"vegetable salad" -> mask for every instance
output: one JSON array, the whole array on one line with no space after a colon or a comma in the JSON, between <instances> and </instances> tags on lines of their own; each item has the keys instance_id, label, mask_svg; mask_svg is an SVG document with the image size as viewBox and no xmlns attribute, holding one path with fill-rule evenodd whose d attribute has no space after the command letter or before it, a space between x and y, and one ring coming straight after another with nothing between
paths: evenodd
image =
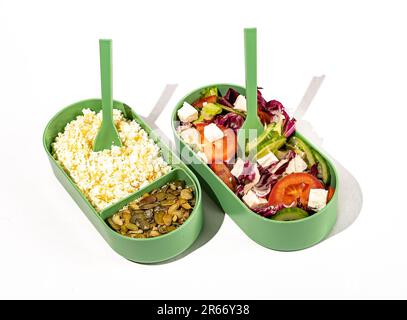
<instances>
[{"instance_id":1,"label":"vegetable salad","mask_svg":"<svg viewBox=\"0 0 407 320\"><path fill-rule=\"evenodd\" d=\"M322 209L330 200L335 192L331 185L330 171L326 161L320 154L295 134L296 126L296 120L290 117L281 103L276 100L266 101L259 89L258 92L258 115L265 128L264 132L255 139L248 142L242 152L238 152L237 133L245 121L246 115L246 98L231 87L223 96L217 87L204 89L199 99L190 104L186 101L177 113L180 122L177 131L181 139L193 149L201 160L211 167L214 173L254 212L264 217L281 221L291 221L305 218Z\"/></svg>"}]
</instances>

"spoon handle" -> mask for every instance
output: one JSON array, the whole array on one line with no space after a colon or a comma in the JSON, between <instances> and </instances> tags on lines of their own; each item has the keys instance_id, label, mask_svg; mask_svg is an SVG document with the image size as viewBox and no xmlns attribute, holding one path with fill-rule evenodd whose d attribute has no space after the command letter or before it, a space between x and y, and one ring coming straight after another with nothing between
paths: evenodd
<instances>
[{"instance_id":1,"label":"spoon handle","mask_svg":"<svg viewBox=\"0 0 407 320\"><path fill-rule=\"evenodd\" d=\"M111 123L113 120L113 112L112 83L112 41L109 39L99 39L100 57L101 86L102 103L103 117L103 123Z\"/></svg>"},{"instance_id":2,"label":"spoon handle","mask_svg":"<svg viewBox=\"0 0 407 320\"><path fill-rule=\"evenodd\" d=\"M254 119L257 118L257 32L256 28L247 28L244 30L245 52L245 62L246 84L247 113L247 117L250 119Z\"/></svg>"}]
</instances>

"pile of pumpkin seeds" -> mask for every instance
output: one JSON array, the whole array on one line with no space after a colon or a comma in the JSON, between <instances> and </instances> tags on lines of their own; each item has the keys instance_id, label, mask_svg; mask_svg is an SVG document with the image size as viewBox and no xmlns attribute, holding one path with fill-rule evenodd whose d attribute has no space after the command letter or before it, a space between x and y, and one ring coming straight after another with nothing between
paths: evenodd
<instances>
[{"instance_id":1,"label":"pile of pumpkin seeds","mask_svg":"<svg viewBox=\"0 0 407 320\"><path fill-rule=\"evenodd\" d=\"M192 189L185 186L185 181L177 180L145 194L125 207L108 219L108 222L113 229L125 236L133 238L145 238L156 237L170 232L176 229L188 219L195 205L195 197Z\"/></svg>"}]
</instances>

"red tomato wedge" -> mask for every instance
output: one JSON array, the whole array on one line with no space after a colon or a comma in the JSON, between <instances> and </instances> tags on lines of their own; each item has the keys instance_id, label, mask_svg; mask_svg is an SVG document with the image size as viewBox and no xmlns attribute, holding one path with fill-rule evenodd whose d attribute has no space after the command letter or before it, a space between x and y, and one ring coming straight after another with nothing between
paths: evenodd
<instances>
[{"instance_id":1,"label":"red tomato wedge","mask_svg":"<svg viewBox=\"0 0 407 320\"><path fill-rule=\"evenodd\" d=\"M203 145L203 150L209 162L210 163L227 161L235 156L237 148L237 139L236 135L232 129L219 126L219 128L224 132L224 138L214 142L214 143L209 142L204 136L204 129L207 123L201 123L196 125L196 129L200 132L201 136L201 142Z\"/></svg>"},{"instance_id":2,"label":"red tomato wedge","mask_svg":"<svg viewBox=\"0 0 407 320\"><path fill-rule=\"evenodd\" d=\"M335 189L334 188L330 186L328 189L327 202L329 202L332 198L335 192Z\"/></svg>"},{"instance_id":3,"label":"red tomato wedge","mask_svg":"<svg viewBox=\"0 0 407 320\"><path fill-rule=\"evenodd\" d=\"M236 189L237 183L236 179L231 173L228 167L223 163L211 163L211 168L218 177L233 191L237 190Z\"/></svg>"},{"instance_id":4,"label":"red tomato wedge","mask_svg":"<svg viewBox=\"0 0 407 320\"><path fill-rule=\"evenodd\" d=\"M204 103L216 103L218 98L216 95L212 95L214 96L204 97L199 99L192 103L192 107L193 106L197 108L202 108Z\"/></svg>"},{"instance_id":5,"label":"red tomato wedge","mask_svg":"<svg viewBox=\"0 0 407 320\"><path fill-rule=\"evenodd\" d=\"M201 138L201 143L203 143L204 137L204 130L205 126L206 126L209 124L204 122L202 123L195 124L196 129L199 131Z\"/></svg>"},{"instance_id":6,"label":"red tomato wedge","mask_svg":"<svg viewBox=\"0 0 407 320\"><path fill-rule=\"evenodd\" d=\"M306 207L308 203L309 194L311 189L320 189L325 187L322 182L312 175L307 173L294 173L288 175L284 177L276 183L271 192L269 198L269 204L274 206L283 204L286 205L291 205L294 201L296 204L298 200L302 205Z\"/></svg>"}]
</instances>

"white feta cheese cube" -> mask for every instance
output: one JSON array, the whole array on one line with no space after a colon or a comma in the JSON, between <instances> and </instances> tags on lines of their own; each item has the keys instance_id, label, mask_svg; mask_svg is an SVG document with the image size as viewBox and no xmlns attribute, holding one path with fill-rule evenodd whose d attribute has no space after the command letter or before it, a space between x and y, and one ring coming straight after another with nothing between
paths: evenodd
<instances>
[{"instance_id":1,"label":"white feta cheese cube","mask_svg":"<svg viewBox=\"0 0 407 320\"><path fill-rule=\"evenodd\" d=\"M311 189L310 192L308 202L308 207L313 210L318 211L325 207L327 200L328 191L324 189Z\"/></svg>"},{"instance_id":2,"label":"white feta cheese cube","mask_svg":"<svg viewBox=\"0 0 407 320\"><path fill-rule=\"evenodd\" d=\"M180 121L187 123L194 121L198 119L198 112L193 106L186 102L184 102L183 106L179 109L177 113Z\"/></svg>"},{"instance_id":3,"label":"white feta cheese cube","mask_svg":"<svg viewBox=\"0 0 407 320\"><path fill-rule=\"evenodd\" d=\"M193 146L201 144L200 143L200 134L198 130L194 128L188 128L180 133L180 135L183 141L189 145Z\"/></svg>"},{"instance_id":4,"label":"white feta cheese cube","mask_svg":"<svg viewBox=\"0 0 407 320\"><path fill-rule=\"evenodd\" d=\"M212 143L223 138L224 137L224 133L223 132L216 124L212 123L204 127L204 136L208 141Z\"/></svg>"},{"instance_id":5,"label":"white feta cheese cube","mask_svg":"<svg viewBox=\"0 0 407 320\"><path fill-rule=\"evenodd\" d=\"M249 191L247 194L242 197L243 201L252 209L254 209L265 205L269 202L267 200L263 198L259 198L253 191Z\"/></svg>"},{"instance_id":6,"label":"white feta cheese cube","mask_svg":"<svg viewBox=\"0 0 407 320\"><path fill-rule=\"evenodd\" d=\"M237 110L243 111L246 112L247 110L246 102L246 98L242 95L239 95L236 100L234 104L234 108Z\"/></svg>"},{"instance_id":7,"label":"white feta cheese cube","mask_svg":"<svg viewBox=\"0 0 407 320\"><path fill-rule=\"evenodd\" d=\"M307 168L307 165L305 161L298 155L296 155L289 163L286 169L285 173L287 174L304 172Z\"/></svg>"},{"instance_id":8,"label":"white feta cheese cube","mask_svg":"<svg viewBox=\"0 0 407 320\"><path fill-rule=\"evenodd\" d=\"M272 163L277 162L279 161L277 157L275 156L273 152L270 152L270 153L263 157L257 160L257 162L260 166L265 167L267 167L271 165Z\"/></svg>"},{"instance_id":9,"label":"white feta cheese cube","mask_svg":"<svg viewBox=\"0 0 407 320\"><path fill-rule=\"evenodd\" d=\"M231 170L231 174L237 178L242 174L244 167L245 162L240 158L239 157L234 165L233 169Z\"/></svg>"}]
</instances>

